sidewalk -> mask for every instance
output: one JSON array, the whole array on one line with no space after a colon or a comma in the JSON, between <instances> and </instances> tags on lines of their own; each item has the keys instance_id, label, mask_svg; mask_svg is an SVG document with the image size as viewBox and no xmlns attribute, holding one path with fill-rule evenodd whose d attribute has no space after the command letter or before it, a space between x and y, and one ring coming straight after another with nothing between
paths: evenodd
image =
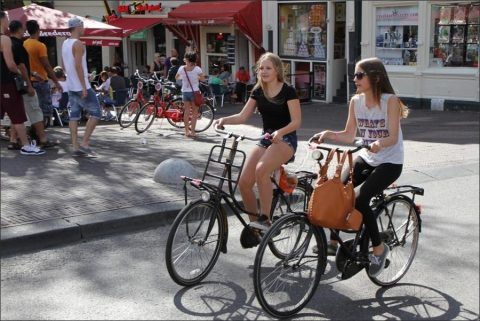
<instances>
[{"instance_id":1,"label":"sidewalk","mask_svg":"<svg viewBox=\"0 0 480 321\"><path fill-rule=\"evenodd\" d=\"M72 242L107 234L169 224L184 205L183 190L178 186L155 183L152 178L156 166L164 160L175 157L187 160L201 173L211 146L221 140L212 128L201 134L197 140L186 139L182 134L183 130L175 129L165 120L154 124L147 133L138 136L133 128L122 129L114 122L100 125L93 134L92 145L100 156L94 159L72 157L69 146L69 127L49 129L49 135L64 142L59 147L48 150L45 155L36 157L22 156L18 152L6 150L7 142L1 141L1 254L5 255L45 248L49 246ZM457 173L462 167L466 174L478 171L478 154L479 112L437 112L413 110L411 117L404 122L403 130L406 141L406 161L404 177L417 180L428 179L418 169L434 171L437 166L457 166ZM318 104L302 105L303 125L298 132L300 141L305 141L314 133L326 128L339 129L344 127L348 109L346 105ZM217 111L217 118L242 110L240 105L226 105ZM312 165L308 159L303 165L305 149L299 147L293 168ZM259 115L254 115L250 125L238 126L238 130L251 134L253 124L258 129L261 123ZM241 149L248 151L254 143L241 143ZM148 144L142 144L142 137L146 138Z\"/></svg>"}]
</instances>

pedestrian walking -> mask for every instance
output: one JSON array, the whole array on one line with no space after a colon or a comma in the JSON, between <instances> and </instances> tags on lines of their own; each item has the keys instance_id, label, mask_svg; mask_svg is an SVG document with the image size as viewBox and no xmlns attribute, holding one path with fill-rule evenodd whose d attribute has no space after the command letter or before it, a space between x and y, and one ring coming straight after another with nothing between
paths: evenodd
<instances>
[{"instance_id":1,"label":"pedestrian walking","mask_svg":"<svg viewBox=\"0 0 480 321\"><path fill-rule=\"evenodd\" d=\"M251 213L260 213L259 219L251 214L250 218L252 227L264 231L270 227L271 223L270 213L272 201L272 184L270 178L273 172L293 157L297 148L297 137L296 130L301 126L301 114L300 103L294 88L285 82L282 61L278 56L272 53L264 53L257 62L257 68L261 80L254 87L251 96L240 113L214 121L220 127L227 124L244 124L252 115L257 107L262 117L263 127L262 132L272 134L270 139L265 138L259 141L254 149L248 156L239 181L239 187L246 210ZM257 185L260 199L260 211L258 210L256 197L253 189L255 184Z\"/></svg>"},{"instance_id":2,"label":"pedestrian walking","mask_svg":"<svg viewBox=\"0 0 480 321\"><path fill-rule=\"evenodd\" d=\"M375 216L370 206L371 199L380 193L397 179L402 172L404 157L403 138L400 121L408 115L408 110L396 95L392 86L385 68L381 60L377 58L368 58L358 62L355 67L354 80L357 90L357 94L351 98L349 109L349 114L344 131L325 130L315 135L317 142L321 143L328 140L338 143L353 143L357 132L371 148L367 152L364 148L353 162L353 183L355 187L362 184L355 200L355 208L361 212L370 238L372 242L373 252L370 258L369 274L374 277L380 274L384 269L389 249L381 240ZM330 246L335 249L339 244L331 235Z\"/></svg>"},{"instance_id":3,"label":"pedestrian walking","mask_svg":"<svg viewBox=\"0 0 480 321\"><path fill-rule=\"evenodd\" d=\"M171 53L170 56L165 59L165 77L167 77L169 73L170 69L173 65L171 61L173 59L178 59L178 51L174 48L172 48L170 52Z\"/></svg>"},{"instance_id":4,"label":"pedestrian walking","mask_svg":"<svg viewBox=\"0 0 480 321\"><path fill-rule=\"evenodd\" d=\"M32 85L36 92L43 114L45 123L45 127L48 127L53 114L53 108L51 96L51 88L48 79L50 77L58 89L62 89L49 62L46 45L39 41L40 35L40 26L36 20L29 20L26 24L27 30L30 35L29 39L25 40L23 44L28 53L31 72L31 79Z\"/></svg>"},{"instance_id":5,"label":"pedestrian walking","mask_svg":"<svg viewBox=\"0 0 480 321\"><path fill-rule=\"evenodd\" d=\"M185 111L184 112L185 136L193 138L195 137L195 132L196 122L198 117L199 107L194 104L194 92L199 91L199 81L204 81L205 79L202 69L198 66L196 66L197 56L195 52L187 52L184 57L184 61L186 65L181 66L178 70L176 77L177 80L182 80L182 93Z\"/></svg>"},{"instance_id":6,"label":"pedestrian walking","mask_svg":"<svg viewBox=\"0 0 480 321\"><path fill-rule=\"evenodd\" d=\"M32 138L38 138L39 146L42 148L49 148L58 144L60 142L48 141L45 129L45 124L42 110L40 107L38 97L34 88L30 80L30 72L29 55L23 45L23 37L25 29L20 21L14 20L9 23L9 28L12 44L12 50L15 61L28 85L28 92L22 95L26 114L31 124L32 129ZM21 147L16 141L16 135L15 131L11 131L11 143L8 147L11 149L20 149Z\"/></svg>"},{"instance_id":7,"label":"pedestrian walking","mask_svg":"<svg viewBox=\"0 0 480 321\"><path fill-rule=\"evenodd\" d=\"M20 140L22 145L19 153L26 155L41 155L46 152L33 144L29 143L24 122L27 121L22 97L16 88L15 77L22 76L22 73L14 61L12 49L12 43L10 38L4 34L4 30L7 30L9 23L8 17L4 11L0 11L0 70L1 74L0 79L0 119L4 119L5 113L9 116L12 126L15 130Z\"/></svg>"},{"instance_id":8,"label":"pedestrian walking","mask_svg":"<svg viewBox=\"0 0 480 321\"><path fill-rule=\"evenodd\" d=\"M83 35L85 30L82 21L77 17L73 17L68 21L68 25L71 37L65 40L62 46L62 54L64 69L67 75L67 86L69 90L70 116L70 120L69 124L73 149L73 156L96 156L96 153L90 148L89 143L90 138L102 114L100 105L95 93L88 80L88 75L86 59L86 50L84 44L78 39ZM89 115L81 145L78 142L78 122L81 117L81 111L87 111Z\"/></svg>"}]
</instances>

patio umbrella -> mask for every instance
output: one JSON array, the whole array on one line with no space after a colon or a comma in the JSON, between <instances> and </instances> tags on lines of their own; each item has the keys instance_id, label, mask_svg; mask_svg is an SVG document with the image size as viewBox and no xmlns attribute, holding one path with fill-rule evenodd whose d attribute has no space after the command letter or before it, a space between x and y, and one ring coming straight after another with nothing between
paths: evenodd
<instances>
[{"instance_id":1,"label":"patio umbrella","mask_svg":"<svg viewBox=\"0 0 480 321\"><path fill-rule=\"evenodd\" d=\"M70 33L68 30L68 20L76 15L54 9L49 8L35 4L30 5L6 11L10 21L13 20L18 20L25 24L27 20L36 20L40 25L40 37L69 37ZM81 39L88 45L118 46L121 41L123 30L120 28L91 19L79 17L84 22L85 34Z\"/></svg>"}]
</instances>

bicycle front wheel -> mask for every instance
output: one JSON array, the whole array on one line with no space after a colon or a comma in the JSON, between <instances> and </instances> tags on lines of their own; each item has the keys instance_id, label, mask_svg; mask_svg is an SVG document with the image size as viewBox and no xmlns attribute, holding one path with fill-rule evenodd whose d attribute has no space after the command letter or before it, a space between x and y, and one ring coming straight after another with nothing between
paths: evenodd
<instances>
[{"instance_id":1,"label":"bicycle front wheel","mask_svg":"<svg viewBox=\"0 0 480 321\"><path fill-rule=\"evenodd\" d=\"M146 103L140 110L135 120L135 130L139 133L144 133L153 123L155 119L158 112L158 108L155 103Z\"/></svg>"},{"instance_id":2,"label":"bicycle front wheel","mask_svg":"<svg viewBox=\"0 0 480 321\"><path fill-rule=\"evenodd\" d=\"M130 100L126 105L122 107L121 111L119 112L118 119L119 124L122 128L126 128L132 125L138 113L141 108L141 106L138 101L134 100Z\"/></svg>"},{"instance_id":3,"label":"bicycle front wheel","mask_svg":"<svg viewBox=\"0 0 480 321\"><path fill-rule=\"evenodd\" d=\"M210 104L210 103L206 101L206 102L199 107L199 113L197 119L195 130L196 133L202 132L206 130L210 127L213 122L215 114L214 113L214 109Z\"/></svg>"},{"instance_id":4,"label":"bicycle front wheel","mask_svg":"<svg viewBox=\"0 0 480 321\"><path fill-rule=\"evenodd\" d=\"M166 251L166 261L167 269L172 279L178 284L184 286L189 286L197 284L206 277L214 266L219 256L224 235L223 214L219 208L210 203L199 200L188 205L179 213L174 222L171 229L167 240Z\"/></svg>"},{"instance_id":5,"label":"bicycle front wheel","mask_svg":"<svg viewBox=\"0 0 480 321\"><path fill-rule=\"evenodd\" d=\"M324 272L327 260L324 249L325 245L318 229L310 225L305 215L291 214L281 218L275 222L262 239L256 254L254 265L254 287L256 296L263 309L272 316L279 318L290 317L302 309L309 301L313 295L319 283L321 276ZM269 243L277 243L276 248L281 247L283 252L286 253L285 257L280 258L270 250ZM318 254L313 253L313 249L315 245L319 247Z\"/></svg>"},{"instance_id":6,"label":"bicycle front wheel","mask_svg":"<svg viewBox=\"0 0 480 321\"><path fill-rule=\"evenodd\" d=\"M406 274L414 259L418 245L420 224L418 216L410 199L401 196L397 196L388 201L383 208L377 218L377 223L382 240L390 249L390 253L387 259L386 267L378 277L368 277L376 284L382 286L388 286L396 283Z\"/></svg>"}]
</instances>

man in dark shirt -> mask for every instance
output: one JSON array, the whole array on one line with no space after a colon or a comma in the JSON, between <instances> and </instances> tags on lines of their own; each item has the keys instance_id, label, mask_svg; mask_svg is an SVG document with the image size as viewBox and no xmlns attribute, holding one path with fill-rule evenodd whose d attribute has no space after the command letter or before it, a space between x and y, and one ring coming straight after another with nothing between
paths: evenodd
<instances>
[{"instance_id":1,"label":"man in dark shirt","mask_svg":"<svg viewBox=\"0 0 480 321\"><path fill-rule=\"evenodd\" d=\"M122 97L126 97L126 95L121 93L126 93L126 83L125 78L120 75L120 68L118 67L111 67L112 75L110 79L110 85L112 89L114 99L117 106L122 105L126 102L124 101L117 101L118 99ZM125 99L121 99L119 100L123 100Z\"/></svg>"},{"instance_id":2,"label":"man in dark shirt","mask_svg":"<svg viewBox=\"0 0 480 321\"><path fill-rule=\"evenodd\" d=\"M25 29L20 21L12 20L9 25L9 29L12 43L12 50L15 62L22 73L22 77L27 81L28 87L28 92L22 96L26 113L30 121L33 130L31 134L32 138L38 138L40 147L45 148L55 146L58 142L56 143L49 141L45 132L44 124L43 120L44 120L42 109L40 107L38 98L35 90L32 85L30 78L30 72L29 55L23 45L23 40L22 40ZM20 146L12 146L12 149L17 149L13 147L20 149Z\"/></svg>"}]
</instances>

